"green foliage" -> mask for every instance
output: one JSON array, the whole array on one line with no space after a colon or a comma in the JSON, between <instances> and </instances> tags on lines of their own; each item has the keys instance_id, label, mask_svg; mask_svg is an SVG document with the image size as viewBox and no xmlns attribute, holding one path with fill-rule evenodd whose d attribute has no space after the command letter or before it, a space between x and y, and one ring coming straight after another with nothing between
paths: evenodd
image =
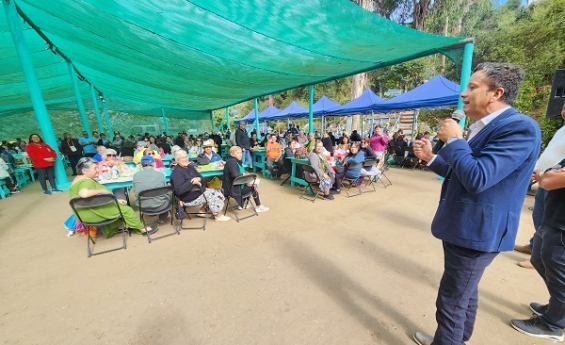
<instances>
[{"instance_id":1,"label":"green foliage","mask_svg":"<svg viewBox=\"0 0 565 345\"><path fill-rule=\"evenodd\" d=\"M560 118L556 118L548 119L544 117L538 121L542 134L542 151L546 147L549 142L553 137L555 133L561 126L564 121Z\"/></svg>"}]
</instances>

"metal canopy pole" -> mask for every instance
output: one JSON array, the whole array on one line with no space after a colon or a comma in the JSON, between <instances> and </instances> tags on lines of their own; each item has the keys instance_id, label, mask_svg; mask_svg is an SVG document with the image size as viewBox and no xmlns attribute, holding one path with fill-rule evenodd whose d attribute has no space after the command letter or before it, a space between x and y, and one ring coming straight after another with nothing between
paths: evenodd
<instances>
[{"instance_id":1,"label":"metal canopy pole","mask_svg":"<svg viewBox=\"0 0 565 345\"><path fill-rule=\"evenodd\" d=\"M466 90L468 82L470 78L471 74L471 69L473 53L474 46L474 42L469 42L464 45L463 57L460 80L460 91L462 92ZM462 97L459 97L457 108L461 110L463 109ZM462 128L465 128L466 120L465 116L459 123Z\"/></svg>"},{"instance_id":2,"label":"metal canopy pole","mask_svg":"<svg viewBox=\"0 0 565 345\"><path fill-rule=\"evenodd\" d=\"M213 111L210 111L210 115L211 127L211 131L215 131L214 121L213 116Z\"/></svg>"},{"instance_id":3,"label":"metal canopy pole","mask_svg":"<svg viewBox=\"0 0 565 345\"><path fill-rule=\"evenodd\" d=\"M78 85L77 76L73 66L71 62L67 62L67 64L76 99L79 112L84 129L88 134L89 137L92 137L92 133L85 110L84 105L80 92Z\"/></svg>"},{"instance_id":4,"label":"metal canopy pole","mask_svg":"<svg viewBox=\"0 0 565 345\"><path fill-rule=\"evenodd\" d=\"M45 142L55 150L57 150L58 146L52 125L44 101L29 53L24 37L22 27L17 12L14 1L2 0L4 10L13 41L15 47L22 67L27 86L35 113ZM56 159L55 164L55 174L57 185L51 187L63 190L69 189L70 185L65 169L63 165L62 159Z\"/></svg>"},{"instance_id":5,"label":"metal canopy pole","mask_svg":"<svg viewBox=\"0 0 565 345\"><path fill-rule=\"evenodd\" d=\"M227 107L226 106L225 111L224 118L226 122L226 125L228 129L230 128L229 121L229 108Z\"/></svg>"},{"instance_id":6,"label":"metal canopy pole","mask_svg":"<svg viewBox=\"0 0 565 345\"><path fill-rule=\"evenodd\" d=\"M94 88L95 87L91 84L90 86L92 102L93 103L93 107L96 117L99 128L99 133L105 132L104 131L104 129L100 114L98 105L96 95Z\"/></svg>"},{"instance_id":7,"label":"metal canopy pole","mask_svg":"<svg viewBox=\"0 0 565 345\"><path fill-rule=\"evenodd\" d=\"M258 110L258 100L256 97L254 100L254 107L255 121L254 119L255 127L255 131L257 135L258 138L259 136L259 127Z\"/></svg>"},{"instance_id":8,"label":"metal canopy pole","mask_svg":"<svg viewBox=\"0 0 565 345\"><path fill-rule=\"evenodd\" d=\"M107 110L106 103L104 98L101 98L102 106L103 111L107 129L108 133L107 138L112 138L114 133L113 130L110 119L109 114ZM111 137L108 135L112 135Z\"/></svg>"},{"instance_id":9,"label":"metal canopy pole","mask_svg":"<svg viewBox=\"0 0 565 345\"><path fill-rule=\"evenodd\" d=\"M309 118L308 122L309 128L309 133L313 133L313 105L314 91L314 87L315 86L311 85L309 87Z\"/></svg>"},{"instance_id":10,"label":"metal canopy pole","mask_svg":"<svg viewBox=\"0 0 565 345\"><path fill-rule=\"evenodd\" d=\"M167 119L166 114L164 108L165 107L161 107L162 117L164 125L165 133L166 131L167 135L170 135L168 127Z\"/></svg>"}]
</instances>

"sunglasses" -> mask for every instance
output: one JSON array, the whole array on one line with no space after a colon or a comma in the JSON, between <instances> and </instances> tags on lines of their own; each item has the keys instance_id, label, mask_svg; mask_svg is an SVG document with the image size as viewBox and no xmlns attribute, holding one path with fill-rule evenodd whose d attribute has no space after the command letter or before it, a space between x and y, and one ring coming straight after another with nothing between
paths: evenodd
<instances>
[{"instance_id":1,"label":"sunglasses","mask_svg":"<svg viewBox=\"0 0 565 345\"><path fill-rule=\"evenodd\" d=\"M149 153L145 153L145 155L155 155L151 152L147 152Z\"/></svg>"},{"instance_id":2,"label":"sunglasses","mask_svg":"<svg viewBox=\"0 0 565 345\"><path fill-rule=\"evenodd\" d=\"M117 157L117 155L115 154L107 154L106 157Z\"/></svg>"}]
</instances>

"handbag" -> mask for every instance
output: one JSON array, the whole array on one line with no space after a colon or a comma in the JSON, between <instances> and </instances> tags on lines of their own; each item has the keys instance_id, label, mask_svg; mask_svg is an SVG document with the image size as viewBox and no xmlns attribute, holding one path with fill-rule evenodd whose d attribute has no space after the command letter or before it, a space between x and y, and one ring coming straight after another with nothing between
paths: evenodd
<instances>
[{"instance_id":1,"label":"handbag","mask_svg":"<svg viewBox=\"0 0 565 345\"><path fill-rule=\"evenodd\" d=\"M337 165L336 168L335 172L338 174L342 174L345 173L345 167L341 165Z\"/></svg>"},{"instance_id":2,"label":"handbag","mask_svg":"<svg viewBox=\"0 0 565 345\"><path fill-rule=\"evenodd\" d=\"M211 180L207 182L207 187L213 189L221 189L222 187L222 181L216 176L214 176Z\"/></svg>"},{"instance_id":3,"label":"handbag","mask_svg":"<svg viewBox=\"0 0 565 345\"><path fill-rule=\"evenodd\" d=\"M185 209L184 211L184 207L179 204L177 205L176 206L175 212L175 216L178 220L182 220L188 217L187 216Z\"/></svg>"}]
</instances>

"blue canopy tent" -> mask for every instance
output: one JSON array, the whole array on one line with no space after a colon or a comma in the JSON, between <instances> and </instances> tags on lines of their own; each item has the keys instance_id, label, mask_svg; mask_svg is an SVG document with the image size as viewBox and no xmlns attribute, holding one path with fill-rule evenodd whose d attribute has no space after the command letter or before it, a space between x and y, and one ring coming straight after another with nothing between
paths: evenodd
<instances>
[{"instance_id":1,"label":"blue canopy tent","mask_svg":"<svg viewBox=\"0 0 565 345\"><path fill-rule=\"evenodd\" d=\"M282 111L274 106L270 106L258 114L258 119L261 120L270 120L270 116L271 117L280 112ZM235 121L237 122L241 121L252 122L255 120L255 111L253 108L246 116L240 119L236 119Z\"/></svg>"},{"instance_id":2,"label":"blue canopy tent","mask_svg":"<svg viewBox=\"0 0 565 345\"><path fill-rule=\"evenodd\" d=\"M375 111L376 106L381 103L385 101L385 100L376 95L371 89L367 89L362 95L337 109L333 111L331 115L339 116L343 115L360 114L369 114Z\"/></svg>"},{"instance_id":3,"label":"blue canopy tent","mask_svg":"<svg viewBox=\"0 0 565 345\"><path fill-rule=\"evenodd\" d=\"M297 114L308 113L308 109L303 107L299 104L294 101L291 104L281 111L280 112L273 115L268 118L265 119L268 120L275 120L288 118L293 116Z\"/></svg>"},{"instance_id":4,"label":"blue canopy tent","mask_svg":"<svg viewBox=\"0 0 565 345\"><path fill-rule=\"evenodd\" d=\"M341 107L341 105L335 102L329 98L324 95L313 105L313 115L319 117L326 116L333 113L333 111ZM287 116L293 118L308 117L309 115L308 111L305 111Z\"/></svg>"},{"instance_id":5,"label":"blue canopy tent","mask_svg":"<svg viewBox=\"0 0 565 345\"><path fill-rule=\"evenodd\" d=\"M440 75L438 75L429 81L409 91L394 98L381 103L375 106L374 112L381 112L385 113L397 110L410 109L429 108L449 106L457 105L459 100L460 89L459 85L447 79Z\"/></svg>"}]
</instances>

